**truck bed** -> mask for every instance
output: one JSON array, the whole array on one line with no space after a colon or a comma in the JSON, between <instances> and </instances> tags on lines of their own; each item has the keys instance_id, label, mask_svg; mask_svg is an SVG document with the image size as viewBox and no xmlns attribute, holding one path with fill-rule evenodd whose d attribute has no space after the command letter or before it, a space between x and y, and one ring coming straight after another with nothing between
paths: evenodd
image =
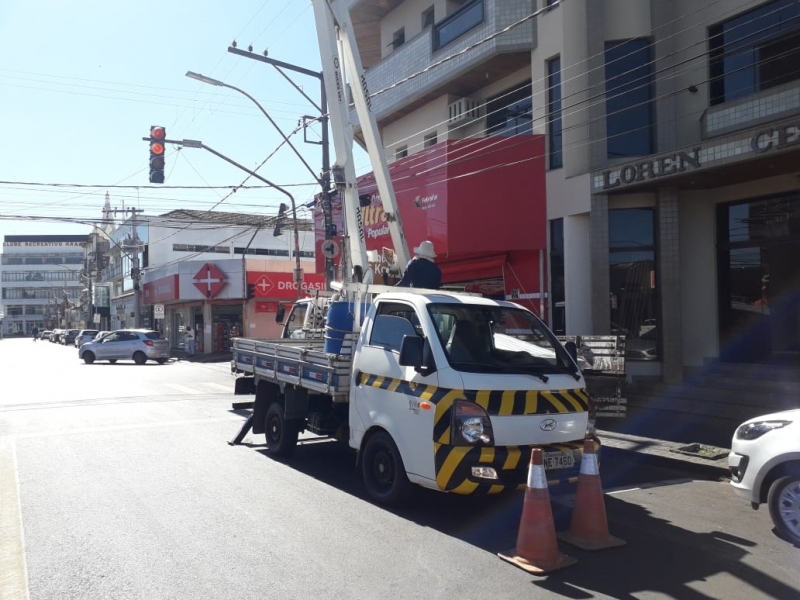
<instances>
[{"instance_id":1,"label":"truck bed","mask_svg":"<svg viewBox=\"0 0 800 600\"><path fill-rule=\"evenodd\" d=\"M317 392L341 397L340 401L346 401L349 393L352 358L351 350L354 345L354 334L348 334L351 338L344 341L342 354L333 354L324 352L324 339L296 339L261 340L246 338L233 338L233 362L237 372L255 376L257 380L264 379L274 382L287 383Z\"/></svg>"}]
</instances>

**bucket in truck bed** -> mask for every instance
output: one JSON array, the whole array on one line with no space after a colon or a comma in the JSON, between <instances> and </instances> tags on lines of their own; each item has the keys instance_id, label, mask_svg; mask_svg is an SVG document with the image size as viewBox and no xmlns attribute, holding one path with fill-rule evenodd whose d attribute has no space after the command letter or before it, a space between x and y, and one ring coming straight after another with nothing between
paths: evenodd
<instances>
[{"instance_id":1,"label":"bucket in truck bed","mask_svg":"<svg viewBox=\"0 0 800 600\"><path fill-rule=\"evenodd\" d=\"M352 339L353 327L355 303L343 300L331 303L328 309L324 337L324 352L335 354L352 354ZM369 305L365 303L361 306L360 319L362 323Z\"/></svg>"}]
</instances>

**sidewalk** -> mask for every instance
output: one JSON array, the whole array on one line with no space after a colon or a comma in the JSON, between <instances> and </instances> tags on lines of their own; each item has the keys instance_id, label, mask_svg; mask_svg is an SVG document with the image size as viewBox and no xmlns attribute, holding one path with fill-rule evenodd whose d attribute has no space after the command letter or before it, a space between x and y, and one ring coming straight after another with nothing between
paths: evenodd
<instances>
[{"instance_id":1,"label":"sidewalk","mask_svg":"<svg viewBox=\"0 0 800 600\"><path fill-rule=\"evenodd\" d=\"M181 350L173 349L171 352L172 358L180 361L200 363L226 363L231 361L232 356L231 352L223 352L203 354L198 353L191 355Z\"/></svg>"},{"instance_id":2,"label":"sidewalk","mask_svg":"<svg viewBox=\"0 0 800 600\"><path fill-rule=\"evenodd\" d=\"M730 449L697 444L687 444L614 432L605 430L597 430L597 434L603 446L636 453L666 465L684 468L701 472L712 477L725 478L729 477L729 472L727 464L727 457Z\"/></svg>"}]
</instances>

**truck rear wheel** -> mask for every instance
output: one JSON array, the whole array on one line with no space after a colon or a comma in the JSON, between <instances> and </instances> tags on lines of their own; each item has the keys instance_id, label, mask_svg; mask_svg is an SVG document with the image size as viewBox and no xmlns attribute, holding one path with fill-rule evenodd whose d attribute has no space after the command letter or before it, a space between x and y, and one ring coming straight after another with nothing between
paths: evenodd
<instances>
[{"instance_id":1,"label":"truck rear wheel","mask_svg":"<svg viewBox=\"0 0 800 600\"><path fill-rule=\"evenodd\" d=\"M400 504L409 493L411 485L407 477L402 458L396 445L389 434L383 431L379 431L370 436L365 445L361 464L364 483L370 497L381 504L390 505Z\"/></svg>"},{"instance_id":2,"label":"truck rear wheel","mask_svg":"<svg viewBox=\"0 0 800 600\"><path fill-rule=\"evenodd\" d=\"M278 402L273 402L268 408L265 419L265 432L268 454L273 456L290 457L297 443L300 427L298 420L294 419L288 420L284 418L284 408L282 403Z\"/></svg>"}]
</instances>

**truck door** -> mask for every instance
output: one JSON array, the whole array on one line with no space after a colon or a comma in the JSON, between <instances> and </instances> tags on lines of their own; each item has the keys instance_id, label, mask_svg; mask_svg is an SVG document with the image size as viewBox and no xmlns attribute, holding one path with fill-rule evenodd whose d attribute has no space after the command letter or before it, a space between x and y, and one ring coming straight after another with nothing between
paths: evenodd
<instances>
[{"instance_id":1,"label":"truck door","mask_svg":"<svg viewBox=\"0 0 800 600\"><path fill-rule=\"evenodd\" d=\"M358 366L355 385L354 404L365 429L377 424L387 430L397 445L408 473L434 481L435 473L433 449L433 430L435 410L432 405L426 408L427 391L435 389L438 384L438 377L436 373L424 376L416 372L413 367L400 366L399 361L400 346L405 335L425 336L420 319L412 305L396 301L388 301L379 304L366 341L361 345L356 362Z\"/></svg>"}]
</instances>

